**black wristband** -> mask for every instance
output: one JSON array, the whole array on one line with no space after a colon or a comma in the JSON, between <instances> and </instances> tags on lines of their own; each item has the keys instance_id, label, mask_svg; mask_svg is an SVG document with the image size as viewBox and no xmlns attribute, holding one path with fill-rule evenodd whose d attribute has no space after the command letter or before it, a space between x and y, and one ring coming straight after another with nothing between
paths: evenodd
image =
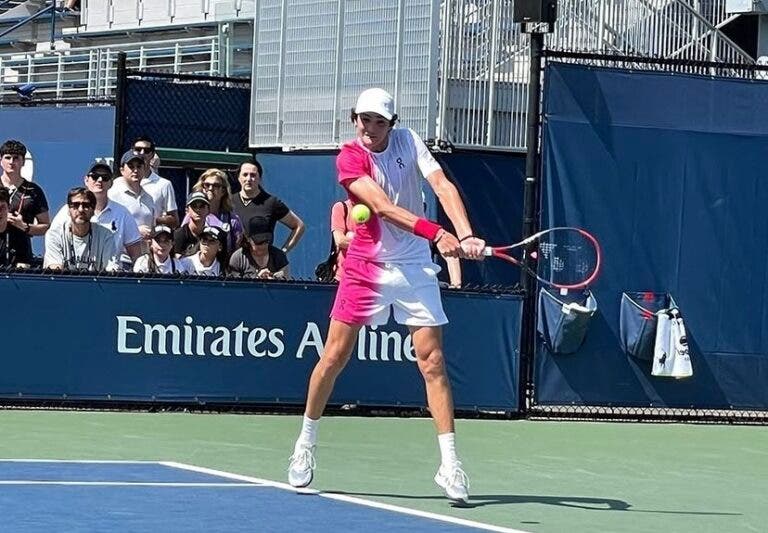
<instances>
[{"instance_id":1,"label":"black wristband","mask_svg":"<svg viewBox=\"0 0 768 533\"><path fill-rule=\"evenodd\" d=\"M476 236L472 234L471 234L459 239L459 241L460 243L468 239L472 238L476 238Z\"/></svg>"}]
</instances>

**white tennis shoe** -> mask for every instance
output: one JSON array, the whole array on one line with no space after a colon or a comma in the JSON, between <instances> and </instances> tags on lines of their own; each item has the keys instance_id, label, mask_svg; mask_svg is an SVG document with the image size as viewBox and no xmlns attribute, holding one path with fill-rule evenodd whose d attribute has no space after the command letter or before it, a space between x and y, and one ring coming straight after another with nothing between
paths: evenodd
<instances>
[{"instance_id":1,"label":"white tennis shoe","mask_svg":"<svg viewBox=\"0 0 768 533\"><path fill-rule=\"evenodd\" d=\"M461 467L461 462L458 461L451 465L441 465L434 479L437 485L441 487L449 500L454 503L461 504L467 504L469 499L468 491L469 487L469 481L468 477Z\"/></svg>"},{"instance_id":2,"label":"white tennis shoe","mask_svg":"<svg viewBox=\"0 0 768 533\"><path fill-rule=\"evenodd\" d=\"M298 445L290 459L288 470L288 476L289 484L296 488L302 488L307 486L312 482L313 476L313 472L316 466L314 454L316 446L310 446Z\"/></svg>"}]
</instances>

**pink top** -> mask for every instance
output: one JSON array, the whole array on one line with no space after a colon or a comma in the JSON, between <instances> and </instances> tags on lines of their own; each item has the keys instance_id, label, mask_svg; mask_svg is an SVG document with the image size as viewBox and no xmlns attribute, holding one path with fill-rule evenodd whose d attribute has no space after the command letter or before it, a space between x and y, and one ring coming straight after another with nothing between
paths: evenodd
<instances>
[{"instance_id":1,"label":"pink top","mask_svg":"<svg viewBox=\"0 0 768 533\"><path fill-rule=\"evenodd\" d=\"M346 235L349 232L355 232L356 227L356 223L352 217L351 212L353 204L350 200L346 200L342 203L341 201L334 203L331 213L331 232L339 230ZM348 249L342 248L337 255L335 278L338 282L341 278L343 273L342 267ZM344 204L346 204L347 210L347 215L345 220L344 211Z\"/></svg>"},{"instance_id":2,"label":"pink top","mask_svg":"<svg viewBox=\"0 0 768 533\"><path fill-rule=\"evenodd\" d=\"M349 184L357 178L368 176L374 179L393 203L421 217L424 213L421 180L441 167L415 132L407 128L397 128L390 131L387 148L381 152L371 152L356 139L343 145L336 161L339 182L347 189L351 201L357 204L357 200L348 188ZM357 225L354 238L347 251L347 256L378 262L417 263L431 263L429 244L426 240L381 220L375 213L366 223Z\"/></svg>"}]
</instances>

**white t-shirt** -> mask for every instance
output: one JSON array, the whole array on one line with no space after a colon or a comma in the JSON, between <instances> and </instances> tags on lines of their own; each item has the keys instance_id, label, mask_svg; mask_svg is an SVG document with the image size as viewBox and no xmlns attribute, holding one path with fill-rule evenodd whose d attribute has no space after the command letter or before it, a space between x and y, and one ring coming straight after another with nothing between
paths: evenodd
<instances>
[{"instance_id":1,"label":"white t-shirt","mask_svg":"<svg viewBox=\"0 0 768 533\"><path fill-rule=\"evenodd\" d=\"M189 263L191 273L202 276L211 276L215 277L220 275L221 270L219 261L216 258L211 265L207 267L202 264L200 260L199 253L194 254L183 258L183 260Z\"/></svg>"},{"instance_id":2,"label":"white t-shirt","mask_svg":"<svg viewBox=\"0 0 768 533\"><path fill-rule=\"evenodd\" d=\"M422 188L422 179L441 168L419 136L409 128L397 128L390 131L387 148L381 152L371 152L356 139L344 145L337 158L338 181L343 185L348 185L350 180L367 175L374 179L393 203L420 217L424 216ZM427 264L432 263L428 241L381 219L373 214L366 223L358 224L355 231L355 237L347 251L347 257L356 257L372 261ZM356 200L350 192L351 199L355 204Z\"/></svg>"},{"instance_id":3,"label":"white t-shirt","mask_svg":"<svg viewBox=\"0 0 768 533\"><path fill-rule=\"evenodd\" d=\"M156 272L163 274L186 273L194 273L191 268L188 262L182 259L174 259L170 253L169 256L163 263L156 263ZM134 272L150 272L149 263L149 254L144 254L138 258L134 264L133 269Z\"/></svg>"},{"instance_id":4,"label":"white t-shirt","mask_svg":"<svg viewBox=\"0 0 768 533\"><path fill-rule=\"evenodd\" d=\"M101 212L92 216L91 222L98 224L110 230L114 234L116 248L119 254L126 254L126 246L141 241L141 235L134 219L125 207L115 202L108 200L106 205ZM69 219L68 207L65 203L52 219L50 229L59 228L63 226Z\"/></svg>"},{"instance_id":5,"label":"white t-shirt","mask_svg":"<svg viewBox=\"0 0 768 533\"><path fill-rule=\"evenodd\" d=\"M138 195L128 188L127 184L123 178L117 178L108 192L109 199L125 207L131 215L138 226L144 225L150 228L154 228L156 218L162 215L162 213L155 203L151 195L142 189Z\"/></svg>"},{"instance_id":6,"label":"white t-shirt","mask_svg":"<svg viewBox=\"0 0 768 533\"><path fill-rule=\"evenodd\" d=\"M73 234L70 228L71 222L67 222L56 228L49 228L45 235L45 250L43 266L62 265L64 269L87 270L100 272L117 270L116 249L113 235L110 231L98 224L91 224L90 232L86 236L82 237Z\"/></svg>"},{"instance_id":7,"label":"white t-shirt","mask_svg":"<svg viewBox=\"0 0 768 533\"><path fill-rule=\"evenodd\" d=\"M152 197L157 207L161 214L168 213L175 213L178 209L173 185L171 181L158 175L157 173L153 172L146 178L142 179L141 184L142 188Z\"/></svg>"}]
</instances>

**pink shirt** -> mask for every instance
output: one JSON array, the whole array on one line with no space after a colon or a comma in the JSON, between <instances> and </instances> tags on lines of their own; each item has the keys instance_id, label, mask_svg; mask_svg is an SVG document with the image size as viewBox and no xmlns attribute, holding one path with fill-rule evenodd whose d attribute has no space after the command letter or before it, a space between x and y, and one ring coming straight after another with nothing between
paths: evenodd
<instances>
[{"instance_id":1,"label":"pink shirt","mask_svg":"<svg viewBox=\"0 0 768 533\"><path fill-rule=\"evenodd\" d=\"M378 184L393 203L419 216L424 216L421 180L441 168L418 135L408 128L397 128L390 131L387 148L381 152L371 152L356 139L343 145L336 161L338 180L346 189L354 179L369 175ZM417 263L431 263L429 244L426 240L381 220L378 216L372 215L368 222L357 225L354 238L347 251L347 256L378 262ZM348 191L350 199L355 204L357 199Z\"/></svg>"},{"instance_id":2,"label":"pink shirt","mask_svg":"<svg viewBox=\"0 0 768 533\"><path fill-rule=\"evenodd\" d=\"M349 232L355 232L356 224L351 215L353 204L349 199L342 202L337 202L333 205L331 213L331 231L340 231L346 235ZM347 249L342 248L337 255L335 279L339 281L343 274L343 263L347 253ZM347 210L347 215L345 220L344 211L344 204L346 204Z\"/></svg>"}]
</instances>

